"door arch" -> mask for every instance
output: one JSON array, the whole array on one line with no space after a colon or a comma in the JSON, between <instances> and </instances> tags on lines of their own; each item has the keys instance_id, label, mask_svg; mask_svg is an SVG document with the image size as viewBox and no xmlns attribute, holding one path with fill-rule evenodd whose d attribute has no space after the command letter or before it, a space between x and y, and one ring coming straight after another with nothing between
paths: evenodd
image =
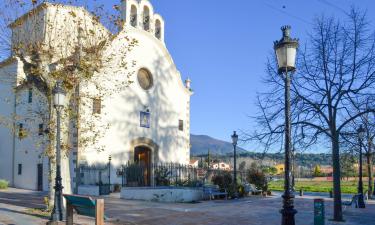
<instances>
[{"instance_id":1,"label":"door arch","mask_svg":"<svg viewBox=\"0 0 375 225\"><path fill-rule=\"evenodd\" d=\"M145 186L153 186L153 180L154 172L152 169L152 165L158 162L158 155L159 147L155 142L150 139L141 137L143 138L138 138L131 141L131 146L129 159L135 164L137 164L143 167L144 169L144 180Z\"/></svg>"},{"instance_id":2,"label":"door arch","mask_svg":"<svg viewBox=\"0 0 375 225\"><path fill-rule=\"evenodd\" d=\"M152 152L150 148L146 146L136 146L134 150L134 163L139 166L143 174L143 185L141 186L151 186L151 166L152 168L151 162Z\"/></svg>"}]
</instances>

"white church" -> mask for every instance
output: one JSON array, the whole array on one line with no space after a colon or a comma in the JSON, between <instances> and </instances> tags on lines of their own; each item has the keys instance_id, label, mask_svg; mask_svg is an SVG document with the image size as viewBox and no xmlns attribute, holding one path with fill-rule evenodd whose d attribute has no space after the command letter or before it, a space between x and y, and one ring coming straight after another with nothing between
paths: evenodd
<instances>
[{"instance_id":1,"label":"white church","mask_svg":"<svg viewBox=\"0 0 375 225\"><path fill-rule=\"evenodd\" d=\"M48 3L42 3L9 25L12 31L12 46L20 46L19 43L33 44L37 43L49 53L53 52L52 57L40 58L48 73L53 74L53 69L62 60L71 56L79 44L84 48L91 48L90 44L105 43L100 53L100 57L106 58L102 68L95 72L90 81L82 82L77 90L81 97L80 101L69 101L64 108L74 108L79 115L76 120L71 120L68 115L63 116L63 133L62 142L67 143L63 151L62 175L65 194L74 191L76 186L79 165L106 165L111 156L111 183L121 183L121 178L118 173L120 167L128 162L142 161L146 166L158 162L188 164L190 157L190 98L193 93L190 86L190 79L183 80L169 53L164 40L165 26L163 18L155 12L149 0L122 0L120 8L123 23L119 33L113 34L85 9L80 7ZM48 99L44 93L43 84L30 78L25 69L25 62L12 52L11 57L0 63L0 179L8 180L13 187L42 191L49 190L49 174L51 167L50 160L45 146L49 139L48 124L56 118L50 115L51 109L47 105ZM82 139L94 139L95 144L90 145L79 144ZM115 87L111 94L99 90L103 85L109 93L107 87ZM132 40L136 43L131 48ZM99 132L93 133L96 128Z\"/></svg>"}]
</instances>

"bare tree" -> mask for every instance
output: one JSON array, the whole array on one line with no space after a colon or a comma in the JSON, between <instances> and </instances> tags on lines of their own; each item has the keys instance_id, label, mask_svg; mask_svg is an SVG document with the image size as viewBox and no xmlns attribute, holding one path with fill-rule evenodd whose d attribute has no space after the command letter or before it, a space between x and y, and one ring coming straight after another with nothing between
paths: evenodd
<instances>
[{"instance_id":1,"label":"bare tree","mask_svg":"<svg viewBox=\"0 0 375 225\"><path fill-rule=\"evenodd\" d=\"M300 52L298 58L297 73L293 75L291 88L292 119L293 130L297 133L294 141L295 145L301 145L297 149L309 148L316 145L329 147L332 153L334 201L334 221L343 221L342 209L340 179L340 135L351 122L370 112L374 112L375 78L375 37L366 19L366 14L352 8L345 22L323 16L315 20L313 29L305 46ZM257 130L249 134L247 140L257 140L269 149L282 146L284 127L283 120L284 102L282 93L284 85L277 72L277 67L274 57L268 61L266 71L268 75L266 82L272 91L259 95L257 103L260 113L255 119L259 125ZM365 102L369 102L368 107L363 107Z\"/></svg>"},{"instance_id":2,"label":"bare tree","mask_svg":"<svg viewBox=\"0 0 375 225\"><path fill-rule=\"evenodd\" d=\"M375 113L366 113L356 120L351 123L345 130L341 135L342 135L344 143L343 144L345 151L353 154L353 152L359 152L359 140L357 130L361 124L365 130L365 134L361 143L363 147L362 151L363 151L366 158L366 167L368 178L368 195L370 199L373 194L374 189L373 188L373 159L374 153L373 149L375 136ZM366 102L366 107L368 107L367 104Z\"/></svg>"},{"instance_id":3,"label":"bare tree","mask_svg":"<svg viewBox=\"0 0 375 225\"><path fill-rule=\"evenodd\" d=\"M368 179L368 194L369 198L372 198L375 191L374 190L373 184L374 176L373 166L374 152L375 128L375 124L374 119L375 115L373 114L372 118L372 122L371 124L371 119L369 119L369 114L364 115L364 125L366 132L366 138L367 142L365 145L365 153L367 165Z\"/></svg>"}]
</instances>

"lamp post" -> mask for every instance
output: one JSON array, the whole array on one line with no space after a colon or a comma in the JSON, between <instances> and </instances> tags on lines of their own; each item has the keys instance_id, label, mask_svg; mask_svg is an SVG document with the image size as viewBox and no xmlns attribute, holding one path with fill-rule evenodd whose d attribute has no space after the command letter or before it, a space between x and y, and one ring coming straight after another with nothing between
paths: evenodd
<instances>
[{"instance_id":1,"label":"lamp post","mask_svg":"<svg viewBox=\"0 0 375 225\"><path fill-rule=\"evenodd\" d=\"M57 81L55 86L53 90L54 100L54 106L56 110L57 120L56 143L56 169L55 184L54 188L55 192L54 201L54 205L50 220L53 222L63 221L62 203L63 205L62 192L63 188L62 184L61 171L61 147L60 128L61 112L64 106L66 92L64 91L62 81Z\"/></svg>"},{"instance_id":2,"label":"lamp post","mask_svg":"<svg viewBox=\"0 0 375 225\"><path fill-rule=\"evenodd\" d=\"M292 191L295 192L295 179L296 173L295 175L296 161L295 149L293 147L292 154Z\"/></svg>"},{"instance_id":3,"label":"lamp post","mask_svg":"<svg viewBox=\"0 0 375 225\"><path fill-rule=\"evenodd\" d=\"M108 165L108 176L109 188L109 192L111 189L111 160L112 158L110 154L108 160L109 160Z\"/></svg>"},{"instance_id":4,"label":"lamp post","mask_svg":"<svg viewBox=\"0 0 375 225\"><path fill-rule=\"evenodd\" d=\"M234 149L234 186L235 190L234 197L237 198L238 198L237 181L237 171L236 160L237 156L236 152L236 148L238 140L238 134L237 136L236 132L235 130L232 136L231 135L232 141L232 142Z\"/></svg>"},{"instance_id":5,"label":"lamp post","mask_svg":"<svg viewBox=\"0 0 375 225\"><path fill-rule=\"evenodd\" d=\"M361 124L357 131L358 135L359 147L359 174L358 191L358 195L359 193L358 200L358 207L361 208L365 208L364 198L363 193L363 182L362 175L363 177L362 162L362 142L365 132L365 130Z\"/></svg>"},{"instance_id":6,"label":"lamp post","mask_svg":"<svg viewBox=\"0 0 375 225\"><path fill-rule=\"evenodd\" d=\"M283 33L282 39L274 42L274 48L277 58L278 68L278 72L282 77L284 81L285 85L285 175L283 201L283 208L279 211L282 215L282 225L295 225L295 215L297 212L294 208L294 195L292 192L292 184L291 161L292 156L291 141L291 114L290 91L290 85L291 81L290 76L288 72L294 72L296 69L295 65L296 57L297 50L299 45L298 43L298 39L294 39L290 37L290 26L283 26L281 29Z\"/></svg>"}]
</instances>

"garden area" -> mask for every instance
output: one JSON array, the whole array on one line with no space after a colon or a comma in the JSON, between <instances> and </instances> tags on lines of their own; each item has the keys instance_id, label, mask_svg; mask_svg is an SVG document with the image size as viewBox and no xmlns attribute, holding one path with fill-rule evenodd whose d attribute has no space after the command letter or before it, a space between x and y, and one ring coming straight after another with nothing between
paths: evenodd
<instances>
[{"instance_id":1,"label":"garden area","mask_svg":"<svg viewBox=\"0 0 375 225\"><path fill-rule=\"evenodd\" d=\"M313 180L304 180L302 181L296 181L295 190L298 191L302 189L303 191L308 192L328 192L332 190L333 188L333 182L331 181ZM342 193L349 194L355 194L359 191L357 191L358 181L350 181L342 180L341 183L341 189ZM268 187L270 190L275 191L283 191L284 189L284 181L282 180L276 180L278 181L273 181L269 182ZM363 191L367 191L366 185L364 185L365 190Z\"/></svg>"}]
</instances>

